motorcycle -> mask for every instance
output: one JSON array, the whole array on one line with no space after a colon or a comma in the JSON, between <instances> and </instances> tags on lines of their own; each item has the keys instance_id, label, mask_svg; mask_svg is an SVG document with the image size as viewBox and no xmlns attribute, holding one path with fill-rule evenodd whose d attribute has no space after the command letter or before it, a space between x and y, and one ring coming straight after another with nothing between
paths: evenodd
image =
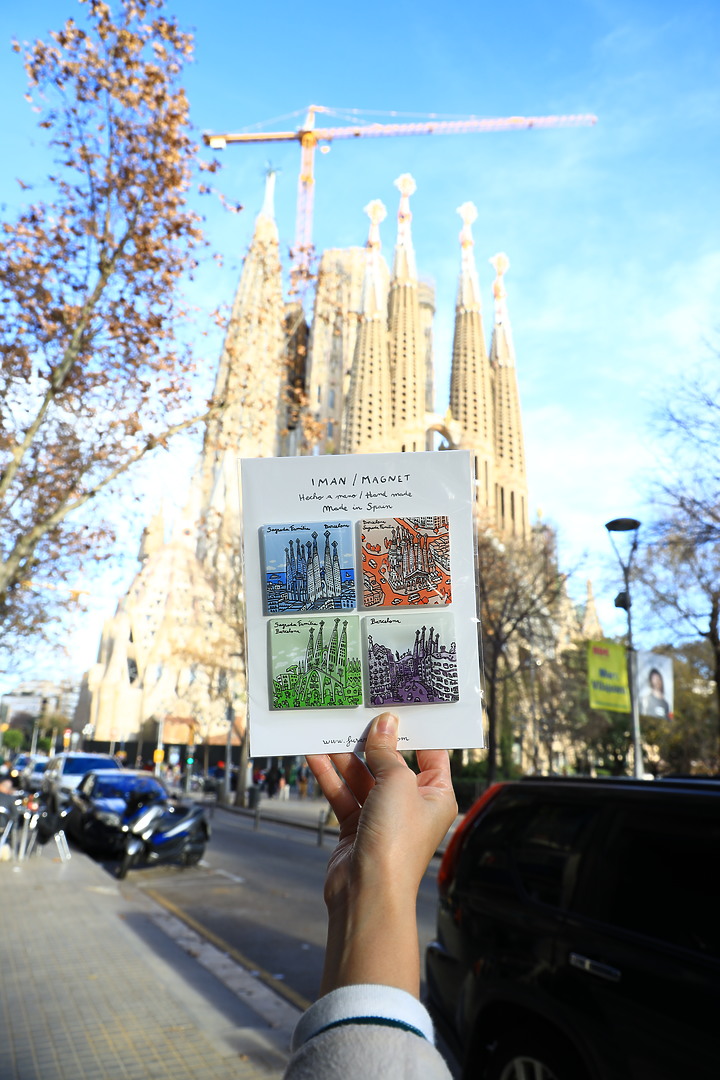
<instances>
[{"instance_id":1,"label":"motorcycle","mask_svg":"<svg viewBox=\"0 0 720 1080\"><path fill-rule=\"evenodd\" d=\"M196 804L175 805L156 798L149 799L139 791L130 796L121 823L121 828L124 838L123 851L117 872L117 878L124 879L131 868L141 865L149 865L161 862L177 862L185 866L196 865L203 856L210 834L210 826L203 807Z\"/></svg>"}]
</instances>

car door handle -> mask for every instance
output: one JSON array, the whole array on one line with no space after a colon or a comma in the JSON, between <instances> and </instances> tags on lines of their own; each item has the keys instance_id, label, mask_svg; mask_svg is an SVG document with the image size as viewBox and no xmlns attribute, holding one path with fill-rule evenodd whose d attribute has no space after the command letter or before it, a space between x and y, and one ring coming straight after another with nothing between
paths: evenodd
<instances>
[{"instance_id":1,"label":"car door handle","mask_svg":"<svg viewBox=\"0 0 720 1080\"><path fill-rule=\"evenodd\" d=\"M612 982L619 982L621 979L621 972L617 969L611 966L591 959L576 953L570 953L570 965L580 970Z\"/></svg>"}]
</instances>

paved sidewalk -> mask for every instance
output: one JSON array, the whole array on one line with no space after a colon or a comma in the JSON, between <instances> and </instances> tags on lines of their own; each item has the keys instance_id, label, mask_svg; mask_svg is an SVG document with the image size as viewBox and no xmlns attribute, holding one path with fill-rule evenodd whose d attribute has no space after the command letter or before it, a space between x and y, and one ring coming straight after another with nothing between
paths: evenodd
<instances>
[{"instance_id":1,"label":"paved sidewalk","mask_svg":"<svg viewBox=\"0 0 720 1080\"><path fill-rule=\"evenodd\" d=\"M290 1034L300 1012L179 921L173 919L130 881L119 882L102 866L76 850L68 861L60 861L53 843L21 863L0 862L0 1080L281 1080L288 1056ZM262 799L259 806L260 818L317 829L327 810L325 799ZM339 830L331 825L322 825L329 854Z\"/></svg>"},{"instance_id":2,"label":"paved sidewalk","mask_svg":"<svg viewBox=\"0 0 720 1080\"><path fill-rule=\"evenodd\" d=\"M260 1001L270 993L235 964L235 981L246 980L233 990L233 975L223 976L219 962L205 961L206 943L185 943L159 929L158 909L134 886L116 881L101 865L75 851L69 861L60 862L53 844L22 863L0 862L0 1080L280 1080L287 1060L289 1033L299 1013L273 995L273 1002ZM256 989L261 1012L250 1007Z\"/></svg>"}]
</instances>

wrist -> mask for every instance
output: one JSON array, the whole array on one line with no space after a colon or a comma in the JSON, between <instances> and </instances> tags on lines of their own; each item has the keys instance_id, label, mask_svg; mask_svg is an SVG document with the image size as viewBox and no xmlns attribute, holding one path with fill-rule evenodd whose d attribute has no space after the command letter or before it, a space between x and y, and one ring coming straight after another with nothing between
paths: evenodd
<instances>
[{"instance_id":1,"label":"wrist","mask_svg":"<svg viewBox=\"0 0 720 1080\"><path fill-rule=\"evenodd\" d=\"M333 897L328 903L329 922L325 969L322 989L324 993L342 986L366 983L391 986L407 991L417 997L419 993L420 966L416 911L416 895L414 891L392 886L354 890L351 894Z\"/></svg>"}]
</instances>

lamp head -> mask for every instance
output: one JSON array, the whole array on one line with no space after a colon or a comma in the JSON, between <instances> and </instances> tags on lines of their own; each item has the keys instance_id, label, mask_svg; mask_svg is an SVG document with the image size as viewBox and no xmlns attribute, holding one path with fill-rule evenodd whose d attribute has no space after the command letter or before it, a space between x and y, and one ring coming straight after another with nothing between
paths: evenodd
<instances>
[{"instance_id":1,"label":"lamp head","mask_svg":"<svg viewBox=\"0 0 720 1080\"><path fill-rule=\"evenodd\" d=\"M635 531L640 528L641 522L635 519L629 518L618 518L607 522L605 526L608 531L613 532L626 532Z\"/></svg>"}]
</instances>

